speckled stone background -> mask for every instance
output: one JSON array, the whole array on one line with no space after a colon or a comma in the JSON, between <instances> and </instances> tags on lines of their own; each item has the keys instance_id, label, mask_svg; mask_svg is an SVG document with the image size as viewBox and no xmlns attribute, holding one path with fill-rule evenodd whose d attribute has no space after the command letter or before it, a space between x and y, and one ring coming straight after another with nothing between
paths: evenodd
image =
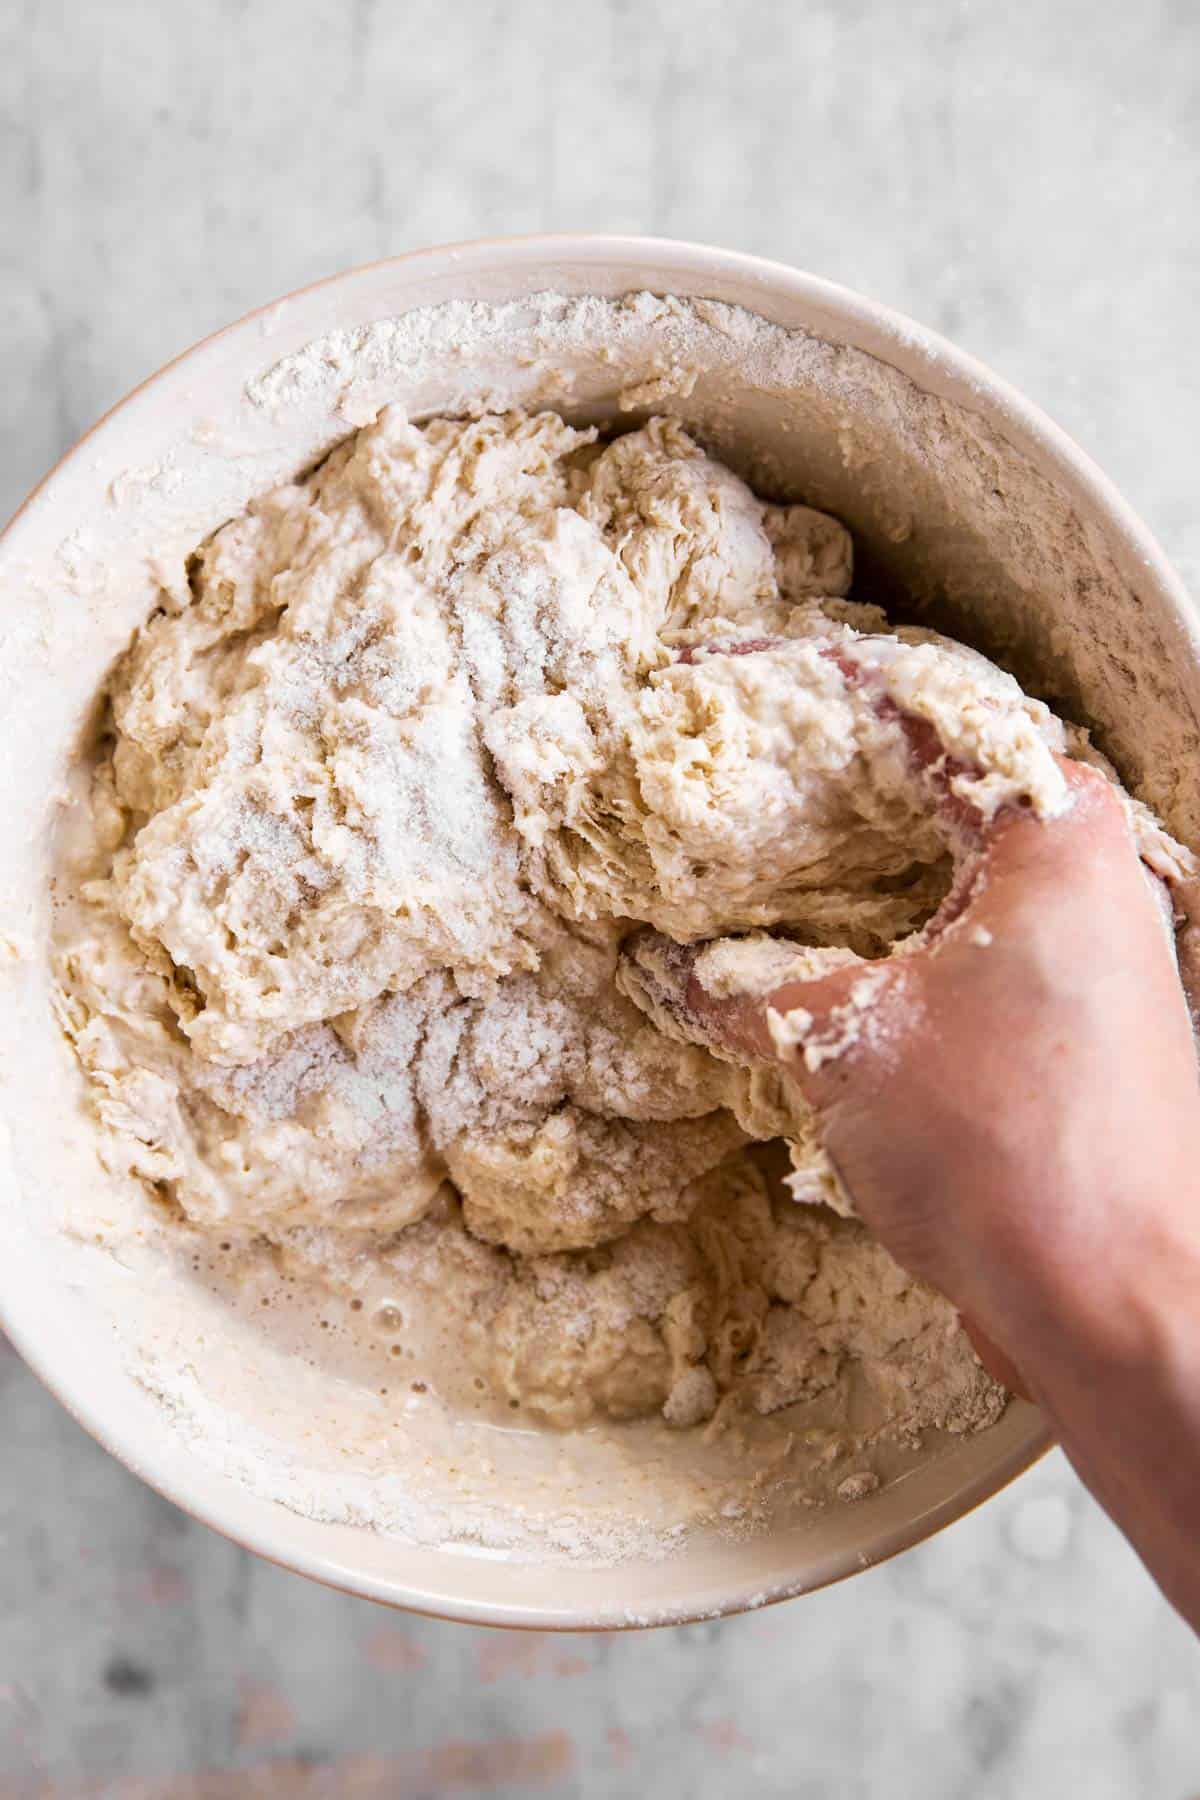
<instances>
[{"instance_id":1,"label":"speckled stone background","mask_svg":"<svg viewBox=\"0 0 1200 1800\"><path fill-rule=\"evenodd\" d=\"M348 265L438 240L540 229L639 229L760 251L863 289L953 336L1046 406L1109 470L1200 588L1200 11L1191 0L905 0L127 0L0 0L0 517L104 407L189 342L266 299ZM620 1639L494 1634L385 1613L257 1563L145 1490L84 1436L0 1343L0 1796L131 1800L505 1795L920 1800L1193 1800L1200 1792L1200 1652L1059 1456L924 1548L831 1592L750 1618Z\"/></svg>"}]
</instances>

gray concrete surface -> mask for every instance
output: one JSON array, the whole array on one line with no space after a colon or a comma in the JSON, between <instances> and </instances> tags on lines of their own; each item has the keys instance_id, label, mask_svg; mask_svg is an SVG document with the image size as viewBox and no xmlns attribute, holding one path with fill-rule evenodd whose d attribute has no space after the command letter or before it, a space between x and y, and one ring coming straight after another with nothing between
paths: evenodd
<instances>
[{"instance_id":1,"label":"gray concrete surface","mask_svg":"<svg viewBox=\"0 0 1200 1800\"><path fill-rule=\"evenodd\" d=\"M571 227L641 230L722 242L797 263L883 299L950 334L1036 398L1099 457L1200 588L1197 422L1200 407L1200 14L1190 0L1017 0L1005 7L945 0L508 0L254 0L0 3L0 517L99 412L170 355L252 305L335 269L423 243L492 232ZM1200 1795L1200 1653L1059 1457L928 1546L830 1593L750 1619L623 1639L513 1637L390 1615L259 1564L159 1501L88 1441L8 1351L0 1357L0 1796L223 1797L227 1796L766 1795L996 1800Z\"/></svg>"}]
</instances>

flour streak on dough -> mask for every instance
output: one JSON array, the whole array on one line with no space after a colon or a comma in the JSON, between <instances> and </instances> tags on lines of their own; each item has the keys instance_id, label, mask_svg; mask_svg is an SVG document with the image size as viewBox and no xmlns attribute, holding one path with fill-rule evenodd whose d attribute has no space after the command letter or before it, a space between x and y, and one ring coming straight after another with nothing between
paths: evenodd
<instances>
[{"instance_id":1,"label":"flour streak on dough","mask_svg":"<svg viewBox=\"0 0 1200 1800\"><path fill-rule=\"evenodd\" d=\"M199 550L187 595L165 600L116 669L92 786L95 839L82 891L87 921L62 956L63 1017L90 1080L110 1159L214 1234L270 1239L281 1257L349 1286L379 1268L453 1324L459 1357L501 1399L560 1425L659 1413L681 1428L742 1405L767 1413L822 1390L854 1362L887 1400L902 1430L987 1423L1002 1405L944 1302L904 1276L856 1224L771 1198L746 1144L784 1135L807 1197L834 1196L810 1123L776 1081L664 1034L616 984L618 948L633 925L650 924L681 942L723 938L703 955L746 972L748 943L765 956L877 956L922 925L947 889L956 845L909 756L899 712L925 720L964 770L962 793L984 813L1018 797L1047 815L1063 803L1060 722L985 659L925 632L891 632L878 610L849 601L851 542L838 522L802 506L770 506L664 419L607 442L548 413L412 423L391 407L304 478L260 499ZM845 678L847 656L871 670L871 695ZM755 934L783 927L798 941L782 953Z\"/></svg>"}]
</instances>

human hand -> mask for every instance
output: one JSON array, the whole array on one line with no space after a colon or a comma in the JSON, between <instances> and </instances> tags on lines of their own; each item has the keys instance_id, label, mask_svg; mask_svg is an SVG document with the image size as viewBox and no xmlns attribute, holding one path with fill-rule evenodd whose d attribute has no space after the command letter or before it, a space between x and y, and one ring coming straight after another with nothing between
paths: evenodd
<instances>
[{"instance_id":1,"label":"human hand","mask_svg":"<svg viewBox=\"0 0 1200 1800\"><path fill-rule=\"evenodd\" d=\"M1200 1092L1194 1029L1200 985L1200 883L1142 866L1123 799L1098 771L1062 759L1070 805L1046 817L1008 806L987 821L961 797L972 790L925 724L886 710L907 736L915 776L926 783L961 853L953 891L920 936L877 963L834 952L819 977L743 994L704 986L705 951L643 933L626 944L630 990L683 1032L734 1058L782 1065L816 1114L825 1147L860 1214L899 1261L957 1303L992 1372L1030 1394L1049 1414L1078 1473L1129 1537L1176 1607L1200 1627L1200 1562L1195 1543L1196 1494L1200 1491Z\"/></svg>"},{"instance_id":2,"label":"human hand","mask_svg":"<svg viewBox=\"0 0 1200 1800\"><path fill-rule=\"evenodd\" d=\"M1081 1332L1114 1331L1121 1317L1121 1272L1142 1268L1147 1239L1180 1228L1195 1238L1189 1185L1200 1147L1200 1093L1190 1020L1177 970L1164 887L1140 863L1122 803L1111 783L1088 766L1062 761L1073 804L1051 820L1013 808L975 826L977 842L943 907L911 950L879 963L850 962L819 979L787 984L768 994L715 998L695 968L700 947L684 949L653 938L634 939L627 952L686 1031L749 1060L782 1062L818 1116L824 1145L862 1217L903 1265L944 1291L968 1317L986 1361L1014 1386L1013 1364L1037 1393L1043 1358L1060 1355L1063 1320L1079 1318Z\"/></svg>"}]
</instances>

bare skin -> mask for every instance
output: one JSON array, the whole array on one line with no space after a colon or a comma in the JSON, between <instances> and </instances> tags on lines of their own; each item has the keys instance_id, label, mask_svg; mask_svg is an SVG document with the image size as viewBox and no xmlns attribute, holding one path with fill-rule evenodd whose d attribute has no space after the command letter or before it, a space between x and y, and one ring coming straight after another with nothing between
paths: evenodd
<instances>
[{"instance_id":1,"label":"bare skin","mask_svg":"<svg viewBox=\"0 0 1200 1800\"><path fill-rule=\"evenodd\" d=\"M870 1005L876 1028L827 1061L812 1052L863 975L862 964L758 998L713 999L692 972L693 953L673 953L674 978L662 996L686 1029L751 1059L782 1061L819 1117L824 1142L860 1214L901 1263L943 1291L961 1309L992 1372L1035 1399L1049 1416L1079 1474L1130 1539L1170 1600L1200 1629L1200 1082L1191 1016L1180 979L1197 961L1192 894L1172 896L1181 932L1176 946L1157 885L1141 865L1118 798L1103 777L1079 764L1063 763L1075 802L1063 816L1046 822L1012 809L985 826L953 897L914 953L871 966L881 984ZM812 1017L800 1046L779 1048L778 1019L799 1008Z\"/></svg>"}]
</instances>

